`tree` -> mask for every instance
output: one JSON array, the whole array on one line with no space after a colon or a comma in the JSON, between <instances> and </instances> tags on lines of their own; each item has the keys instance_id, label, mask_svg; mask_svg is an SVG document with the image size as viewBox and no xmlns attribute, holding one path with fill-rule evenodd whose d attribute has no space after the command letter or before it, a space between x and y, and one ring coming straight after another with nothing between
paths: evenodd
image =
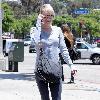
<instances>
[{"instance_id":1,"label":"tree","mask_svg":"<svg viewBox=\"0 0 100 100\"><path fill-rule=\"evenodd\" d=\"M4 3L3 2L2 7L4 11L4 18L2 22L3 23L3 27L1 28L3 28L3 32L8 32L12 30L12 25L14 21L13 11L12 10L10 6L9 7L7 3Z\"/></svg>"},{"instance_id":2,"label":"tree","mask_svg":"<svg viewBox=\"0 0 100 100\"><path fill-rule=\"evenodd\" d=\"M59 0L53 0L50 2L53 7L56 14L60 14L61 11L64 6L62 2L59 2Z\"/></svg>"},{"instance_id":3,"label":"tree","mask_svg":"<svg viewBox=\"0 0 100 100\"><path fill-rule=\"evenodd\" d=\"M42 4L42 0L21 0L22 4L22 5L25 9L25 14L29 14L28 15L33 13L34 12L38 12L40 8L40 7Z\"/></svg>"},{"instance_id":4,"label":"tree","mask_svg":"<svg viewBox=\"0 0 100 100\"><path fill-rule=\"evenodd\" d=\"M23 38L28 34L29 34L31 26L32 27L33 27L36 21L36 16L38 15L34 14L30 16L28 16L25 18L19 19L15 19L13 24L13 28L15 31L15 37L18 38Z\"/></svg>"},{"instance_id":5,"label":"tree","mask_svg":"<svg viewBox=\"0 0 100 100\"><path fill-rule=\"evenodd\" d=\"M10 6L7 5L7 3L3 3L4 11L3 27L3 31L6 32L7 32L13 29L15 30L16 37L21 37L25 38L23 37L28 33L29 33L31 27L34 26L35 26L36 18L39 10L42 3L41 0L27 0L28 1L24 0L20 0L22 1L22 5L17 5L13 4ZM77 6L73 3L68 0L51 0L51 2L50 2L54 9L56 13L56 14L53 24L59 26L60 26L64 23L71 23L71 28L74 28L75 29L77 34L80 34L79 27L78 29L78 24L80 20L81 19L85 20L86 23L85 24L87 28L91 31L91 35L92 34L95 36L100 36L99 33L100 35L100 24L99 26L100 20L100 11L98 11L98 12L91 9L91 13L86 15L80 15L76 18L74 18L70 15L67 14L66 10L70 9L71 12L74 8L79 7L79 5ZM65 5L63 1L66 1L67 2ZM66 5L68 4L69 6ZM30 7L27 6L29 5ZM36 3L34 2L36 1ZM39 3L37 2L39 1ZM37 5L39 6L36 6ZM22 9L24 10L21 10Z\"/></svg>"}]
</instances>

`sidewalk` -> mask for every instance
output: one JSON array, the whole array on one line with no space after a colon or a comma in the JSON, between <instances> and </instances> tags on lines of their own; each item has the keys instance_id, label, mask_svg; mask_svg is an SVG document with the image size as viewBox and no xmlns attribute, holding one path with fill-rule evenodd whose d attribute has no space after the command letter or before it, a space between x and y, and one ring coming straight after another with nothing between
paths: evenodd
<instances>
[{"instance_id":1,"label":"sidewalk","mask_svg":"<svg viewBox=\"0 0 100 100\"><path fill-rule=\"evenodd\" d=\"M19 63L19 71L17 72L10 72L0 71L0 100L41 100L40 96L35 79L34 73L32 72L34 72L34 68L27 65L25 67L25 65L27 62L23 63ZM62 100L100 100L100 84L98 84L80 80L79 81L76 76L75 80L76 78L75 83L76 84L67 84L67 83L69 80L70 73L69 69L68 72L65 67L67 66L64 66L64 70L65 80L62 85ZM65 71L66 69L66 73Z\"/></svg>"},{"instance_id":2,"label":"sidewalk","mask_svg":"<svg viewBox=\"0 0 100 100\"><path fill-rule=\"evenodd\" d=\"M34 74L27 71L26 73L22 72L8 72L0 71L0 100L41 100L40 97L38 89L35 81ZM75 80L76 83L74 84L67 84L68 80L69 79L65 79L64 83L63 81L62 92L62 100L100 100L100 90L97 88L100 87L100 84L96 84L85 82L83 82L79 80Z\"/></svg>"}]
</instances>

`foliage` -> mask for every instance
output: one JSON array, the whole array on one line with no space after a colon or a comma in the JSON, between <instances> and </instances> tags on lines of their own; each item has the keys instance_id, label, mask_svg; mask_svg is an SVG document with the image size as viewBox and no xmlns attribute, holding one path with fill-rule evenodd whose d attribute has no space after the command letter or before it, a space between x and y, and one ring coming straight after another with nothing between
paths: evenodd
<instances>
[{"instance_id":1,"label":"foliage","mask_svg":"<svg viewBox=\"0 0 100 100\"><path fill-rule=\"evenodd\" d=\"M51 4L53 7L56 14L59 14L60 13L62 8L64 7L63 3L58 0L51 0Z\"/></svg>"},{"instance_id":2,"label":"foliage","mask_svg":"<svg viewBox=\"0 0 100 100\"><path fill-rule=\"evenodd\" d=\"M67 23L67 22L71 23L73 19L72 17L68 15L63 15L65 16L56 16L53 22L53 24L59 26L59 27L63 24Z\"/></svg>"},{"instance_id":3,"label":"foliage","mask_svg":"<svg viewBox=\"0 0 100 100\"><path fill-rule=\"evenodd\" d=\"M4 10L4 16L3 14L4 17L2 22L3 26L2 27L4 32L7 32L12 30L12 24L14 20L13 12L10 6L7 5L7 3L3 3L5 4L2 4L3 12Z\"/></svg>"},{"instance_id":4,"label":"foliage","mask_svg":"<svg viewBox=\"0 0 100 100\"><path fill-rule=\"evenodd\" d=\"M70 28L74 29L73 28L77 31L78 32L76 33L80 35L81 31L78 24L81 20L84 20L84 23L86 27L86 31L87 30L92 34L90 35L99 36L100 38L100 12L93 12L95 11L91 12L90 14L85 15L81 15L76 18L74 18L68 15L60 16L56 16L53 23L55 25L60 26L64 23L71 23L72 27Z\"/></svg>"},{"instance_id":5,"label":"foliage","mask_svg":"<svg viewBox=\"0 0 100 100\"><path fill-rule=\"evenodd\" d=\"M78 17L76 18L80 20L83 19L85 22L86 27L90 30L91 30L91 34L95 36L99 36L100 38L100 11L91 11L91 13L86 15L81 15Z\"/></svg>"},{"instance_id":6,"label":"foliage","mask_svg":"<svg viewBox=\"0 0 100 100\"><path fill-rule=\"evenodd\" d=\"M18 19L14 18L12 9L11 8L7 3L3 3L2 6L4 10L4 18L2 22L3 26L3 32L12 32L10 31L14 30L15 36L17 38L22 38L20 37L24 38L24 37L28 32L29 34L30 28L31 27L33 26L31 25L35 25L36 16L38 15L34 14L30 16L28 16L24 18Z\"/></svg>"},{"instance_id":7,"label":"foliage","mask_svg":"<svg viewBox=\"0 0 100 100\"><path fill-rule=\"evenodd\" d=\"M4 10L3 28L4 33L5 32L8 32L14 30L15 32L15 36L18 38L22 38L20 37L24 38L26 34L27 35L29 32L31 27L34 26L35 26L36 19L37 15L37 13L34 13L30 12L33 14L26 15L26 16L19 19L15 17L14 16L13 10L12 10L10 6L7 5L9 4L3 3L2 6ZM71 23L71 27L72 29L74 28L77 32L75 33L80 34L80 31L78 23L79 23L81 19L85 21L85 25L88 30L90 30L92 35L96 36L100 36L100 11L95 11L91 10L91 13L86 15L81 15L76 18L74 18L70 15L66 14L58 15L57 13L54 19L53 24L54 25L60 26L64 23ZM63 6L57 6L59 3L56 2L56 1L60 1L58 0L53 0L57 3L56 4L57 7L56 12L58 8L58 12L62 7ZM53 7L55 5L54 3Z\"/></svg>"},{"instance_id":8,"label":"foliage","mask_svg":"<svg viewBox=\"0 0 100 100\"><path fill-rule=\"evenodd\" d=\"M28 33L29 35L30 29L33 25L34 27L33 22L35 24L36 17L33 15L34 16L29 16L25 18L21 19L15 19L13 26L14 31L15 29L15 34L16 38L20 38L20 37L24 38Z\"/></svg>"}]
</instances>

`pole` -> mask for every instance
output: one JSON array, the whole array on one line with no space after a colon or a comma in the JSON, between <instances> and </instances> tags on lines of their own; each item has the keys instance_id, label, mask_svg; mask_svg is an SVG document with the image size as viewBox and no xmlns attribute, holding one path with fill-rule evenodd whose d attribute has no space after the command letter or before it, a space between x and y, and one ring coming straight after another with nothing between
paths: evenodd
<instances>
[{"instance_id":1,"label":"pole","mask_svg":"<svg viewBox=\"0 0 100 100\"><path fill-rule=\"evenodd\" d=\"M1 0L0 1L0 56L1 58L2 50L2 17L1 4Z\"/></svg>"},{"instance_id":2,"label":"pole","mask_svg":"<svg viewBox=\"0 0 100 100\"><path fill-rule=\"evenodd\" d=\"M2 18L3 20L2 15L2 7L1 6L2 0L0 0L0 70L5 70L6 66L5 62L6 64L6 62L4 58L2 50L3 50L2 44L3 46L2 41Z\"/></svg>"},{"instance_id":3,"label":"pole","mask_svg":"<svg viewBox=\"0 0 100 100\"><path fill-rule=\"evenodd\" d=\"M82 39L82 28L81 30L81 41Z\"/></svg>"}]
</instances>

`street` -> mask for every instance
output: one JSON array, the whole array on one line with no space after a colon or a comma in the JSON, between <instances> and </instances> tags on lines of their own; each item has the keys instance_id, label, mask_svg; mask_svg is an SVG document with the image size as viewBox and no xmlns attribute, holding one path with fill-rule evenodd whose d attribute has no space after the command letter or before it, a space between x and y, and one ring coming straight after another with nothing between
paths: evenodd
<instances>
[{"instance_id":1,"label":"street","mask_svg":"<svg viewBox=\"0 0 100 100\"><path fill-rule=\"evenodd\" d=\"M76 80L86 81L94 83L100 84L100 65L93 65L91 61L87 59L83 59L85 60L78 60L74 61L74 65L77 67L78 71L76 76ZM29 47L25 47L25 51L24 55L25 53L25 58L23 63L21 62L19 62L19 72L24 66L24 70L23 71L28 69L26 68L30 68L30 72L33 72L34 67L35 63L35 59L36 55L35 53L29 53L28 48ZM66 65L64 65L64 72L67 76L67 78L70 78L70 70L68 66L66 68Z\"/></svg>"},{"instance_id":2,"label":"street","mask_svg":"<svg viewBox=\"0 0 100 100\"><path fill-rule=\"evenodd\" d=\"M7 72L1 71L0 74L0 100L35 100L41 100L40 97L38 89L35 81L34 74L34 67L36 54L34 53L29 53L28 50L28 46L26 46L24 50L24 56L25 54L24 61L25 62L19 62L18 65L19 63L18 69L19 67L18 72ZM62 100L66 100L67 97L67 100L99 100L100 98L100 65L92 65L91 61L87 60L76 60L78 61L74 61L74 65L77 67L78 71L75 77L75 84L67 84L70 78L70 69L65 63L64 68L64 75L65 81L63 82L62 93Z\"/></svg>"}]
</instances>

